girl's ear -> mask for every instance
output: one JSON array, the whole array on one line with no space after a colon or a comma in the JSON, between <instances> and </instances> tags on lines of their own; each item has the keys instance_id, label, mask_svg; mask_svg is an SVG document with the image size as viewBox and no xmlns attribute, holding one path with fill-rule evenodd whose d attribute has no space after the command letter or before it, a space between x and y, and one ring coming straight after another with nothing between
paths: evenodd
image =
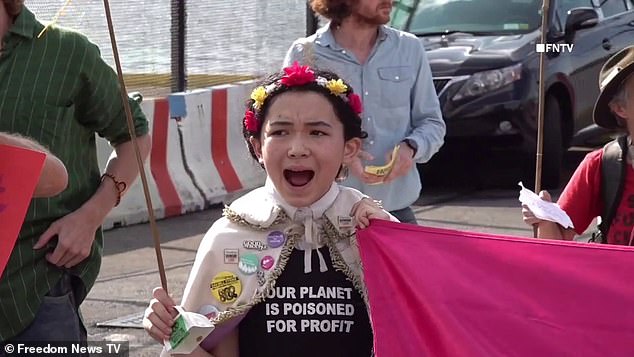
<instances>
[{"instance_id":1,"label":"girl's ear","mask_svg":"<svg viewBox=\"0 0 634 357\"><path fill-rule=\"evenodd\" d=\"M361 148L362 143L360 138L355 137L346 141L344 145L343 160L343 165L349 165L359 152Z\"/></svg>"},{"instance_id":2,"label":"girl's ear","mask_svg":"<svg viewBox=\"0 0 634 357\"><path fill-rule=\"evenodd\" d=\"M259 139L255 138L254 136L250 136L249 138L249 142L251 145L257 157L260 164L263 164L262 149L261 143Z\"/></svg>"},{"instance_id":3,"label":"girl's ear","mask_svg":"<svg viewBox=\"0 0 634 357\"><path fill-rule=\"evenodd\" d=\"M608 104L612 112L619 117L620 117L624 122L627 117L627 112L625 108L620 104L617 102L612 102Z\"/></svg>"}]
</instances>

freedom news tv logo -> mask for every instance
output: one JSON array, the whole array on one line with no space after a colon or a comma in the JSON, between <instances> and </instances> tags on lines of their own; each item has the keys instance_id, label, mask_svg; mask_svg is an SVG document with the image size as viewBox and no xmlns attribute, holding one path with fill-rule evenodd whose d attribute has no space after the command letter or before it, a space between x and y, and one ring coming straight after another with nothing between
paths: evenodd
<instances>
[{"instance_id":1,"label":"freedom news tv logo","mask_svg":"<svg viewBox=\"0 0 634 357\"><path fill-rule=\"evenodd\" d=\"M536 46L536 52L539 53L545 52L546 53L571 53L573 49L574 45L575 44L565 44L537 43Z\"/></svg>"}]
</instances>

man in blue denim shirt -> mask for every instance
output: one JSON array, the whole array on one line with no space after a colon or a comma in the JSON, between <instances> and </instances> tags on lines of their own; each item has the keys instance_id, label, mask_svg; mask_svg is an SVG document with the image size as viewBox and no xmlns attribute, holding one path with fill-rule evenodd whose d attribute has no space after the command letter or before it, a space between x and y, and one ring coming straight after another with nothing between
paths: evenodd
<instances>
[{"instance_id":1,"label":"man in blue denim shirt","mask_svg":"<svg viewBox=\"0 0 634 357\"><path fill-rule=\"evenodd\" d=\"M369 196L383 201L383 206L402 222L417 223L410 205L416 201L420 194L421 184L415 164L427 162L442 146L446 129L433 83L430 67L422 44L415 36L386 26L390 19L392 0L310 0L314 11L331 21L311 37L297 39L290 48L284 61L284 67L295 61L337 73L353 86L354 91L362 97L364 108L362 115L363 128L368 134L358 161L349 167L353 175L341 184L358 189ZM363 172L364 165L383 165L389 161L393 147L401 145L394 167L388 176L380 177Z\"/></svg>"}]
</instances>

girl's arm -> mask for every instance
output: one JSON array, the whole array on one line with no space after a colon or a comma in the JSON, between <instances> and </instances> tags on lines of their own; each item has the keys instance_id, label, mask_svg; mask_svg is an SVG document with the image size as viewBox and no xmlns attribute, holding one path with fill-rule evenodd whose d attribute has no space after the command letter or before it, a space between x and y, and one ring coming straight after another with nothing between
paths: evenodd
<instances>
[{"instance_id":1,"label":"girl's arm","mask_svg":"<svg viewBox=\"0 0 634 357\"><path fill-rule=\"evenodd\" d=\"M239 357L238 330L237 328L231 332L215 347L213 349L211 353L208 352L199 346L190 354L186 356L191 357ZM173 356L184 356L186 355L179 354Z\"/></svg>"},{"instance_id":2,"label":"girl's arm","mask_svg":"<svg viewBox=\"0 0 634 357\"><path fill-rule=\"evenodd\" d=\"M236 328L226 336L212 351L212 356L217 357L239 357L239 343L238 328ZM201 357L207 355L200 355Z\"/></svg>"},{"instance_id":3,"label":"girl's arm","mask_svg":"<svg viewBox=\"0 0 634 357\"><path fill-rule=\"evenodd\" d=\"M355 217L358 227L362 229L368 227L370 219L375 219L392 220L393 217L390 214L383 210L381 206L375 201L369 198L364 198L354 204L351 210L351 215ZM395 218L394 220L398 222Z\"/></svg>"},{"instance_id":4,"label":"girl's arm","mask_svg":"<svg viewBox=\"0 0 634 357\"><path fill-rule=\"evenodd\" d=\"M152 338L161 343L170 338L172 328L177 312L174 308L175 304L174 300L160 287L156 287L153 292L153 298L145 312L143 324L145 329ZM181 354L174 354L174 356L206 357L210 356L215 357L239 357L238 330L237 328L230 332L213 350L211 354L199 346L192 353L187 355Z\"/></svg>"}]
</instances>

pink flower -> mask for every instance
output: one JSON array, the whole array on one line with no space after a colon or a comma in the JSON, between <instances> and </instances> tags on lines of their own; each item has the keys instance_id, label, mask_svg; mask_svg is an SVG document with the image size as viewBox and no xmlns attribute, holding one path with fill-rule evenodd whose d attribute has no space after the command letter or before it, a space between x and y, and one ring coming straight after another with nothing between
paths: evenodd
<instances>
[{"instance_id":1,"label":"pink flower","mask_svg":"<svg viewBox=\"0 0 634 357\"><path fill-rule=\"evenodd\" d=\"M357 94L353 93L352 93L348 95L348 103L352 109L356 114L361 114L363 111L363 106L362 102L360 98Z\"/></svg>"},{"instance_id":2,"label":"pink flower","mask_svg":"<svg viewBox=\"0 0 634 357\"><path fill-rule=\"evenodd\" d=\"M281 79L281 83L289 87L296 86L300 86L315 81L315 76L314 71L307 66L301 66L296 60L292 66L284 68L285 75Z\"/></svg>"},{"instance_id":3,"label":"pink flower","mask_svg":"<svg viewBox=\"0 0 634 357\"><path fill-rule=\"evenodd\" d=\"M246 126L247 131L252 132L257 132L259 128L259 124L256 118L255 113L251 110L247 110L245 113L244 122L245 128Z\"/></svg>"}]
</instances>

